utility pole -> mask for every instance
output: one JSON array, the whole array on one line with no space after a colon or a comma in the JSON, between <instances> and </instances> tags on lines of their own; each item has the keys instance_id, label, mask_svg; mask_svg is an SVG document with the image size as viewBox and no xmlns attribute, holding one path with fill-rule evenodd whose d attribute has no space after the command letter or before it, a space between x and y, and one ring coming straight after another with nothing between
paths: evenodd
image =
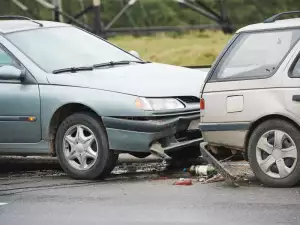
<instances>
[{"instance_id":1,"label":"utility pole","mask_svg":"<svg viewBox=\"0 0 300 225\"><path fill-rule=\"evenodd\" d=\"M63 22L63 18L62 15L60 15L59 11L62 11L62 0L52 0L52 3L55 7L53 11L53 15L54 21L61 22Z\"/></svg>"},{"instance_id":2,"label":"utility pole","mask_svg":"<svg viewBox=\"0 0 300 225\"><path fill-rule=\"evenodd\" d=\"M101 14L100 16L101 12L100 13L101 5L101 0L93 0L94 19L94 24L93 29L94 27L94 32L95 34L100 36L104 38L105 38L105 34L103 29L101 19Z\"/></svg>"},{"instance_id":3,"label":"utility pole","mask_svg":"<svg viewBox=\"0 0 300 225\"><path fill-rule=\"evenodd\" d=\"M221 21L222 29L224 33L229 34L227 33L231 34L235 31L234 30L228 16L227 9L226 0L219 0L220 8Z\"/></svg>"}]
</instances>

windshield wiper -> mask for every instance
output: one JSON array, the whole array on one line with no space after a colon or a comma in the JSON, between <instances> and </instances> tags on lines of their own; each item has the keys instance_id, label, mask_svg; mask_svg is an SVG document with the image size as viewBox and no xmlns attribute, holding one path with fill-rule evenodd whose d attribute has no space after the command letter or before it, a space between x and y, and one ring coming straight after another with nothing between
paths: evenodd
<instances>
[{"instance_id":1,"label":"windshield wiper","mask_svg":"<svg viewBox=\"0 0 300 225\"><path fill-rule=\"evenodd\" d=\"M94 64L93 67L96 68L104 67L108 66L123 65L127 65L131 63L141 63L139 64L151 63L147 61L141 61L127 60L123 60L121 61L112 61L98 64Z\"/></svg>"},{"instance_id":2,"label":"windshield wiper","mask_svg":"<svg viewBox=\"0 0 300 225\"><path fill-rule=\"evenodd\" d=\"M68 72L74 73L78 71L90 71L94 69L94 68L90 66L91 67L73 67L65 68L61 69L53 70L52 73L55 74L61 73Z\"/></svg>"},{"instance_id":3,"label":"windshield wiper","mask_svg":"<svg viewBox=\"0 0 300 225\"><path fill-rule=\"evenodd\" d=\"M52 73L55 74L61 73L68 72L74 73L78 71L90 71L94 69L95 68L105 67L108 66L123 65L127 65L131 63L138 63L142 64L149 63L151 62L145 61L124 60L122 61L112 61L104 63L96 64L92 65L94 66L78 67L72 67L60 69L54 70L53 69Z\"/></svg>"}]
</instances>

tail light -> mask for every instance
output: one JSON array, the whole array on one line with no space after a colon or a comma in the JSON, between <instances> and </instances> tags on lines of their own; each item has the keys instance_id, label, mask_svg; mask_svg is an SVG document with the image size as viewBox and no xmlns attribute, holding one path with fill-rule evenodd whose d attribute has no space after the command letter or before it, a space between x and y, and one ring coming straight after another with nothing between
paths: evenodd
<instances>
[{"instance_id":1,"label":"tail light","mask_svg":"<svg viewBox=\"0 0 300 225\"><path fill-rule=\"evenodd\" d=\"M202 97L200 100L200 110L204 110L205 108L205 101Z\"/></svg>"}]
</instances>

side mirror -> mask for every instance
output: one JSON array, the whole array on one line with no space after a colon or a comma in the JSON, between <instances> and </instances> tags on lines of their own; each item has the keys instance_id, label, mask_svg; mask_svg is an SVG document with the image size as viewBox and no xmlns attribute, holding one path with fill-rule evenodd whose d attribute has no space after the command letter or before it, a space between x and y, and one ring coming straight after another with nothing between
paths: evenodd
<instances>
[{"instance_id":1,"label":"side mirror","mask_svg":"<svg viewBox=\"0 0 300 225\"><path fill-rule=\"evenodd\" d=\"M2 65L4 66L0 66L0 80L21 80L23 75L23 72L19 69L13 66L9 65Z\"/></svg>"},{"instance_id":2,"label":"side mirror","mask_svg":"<svg viewBox=\"0 0 300 225\"><path fill-rule=\"evenodd\" d=\"M139 53L133 50L129 51L130 54L138 58L140 58L140 57Z\"/></svg>"}]
</instances>

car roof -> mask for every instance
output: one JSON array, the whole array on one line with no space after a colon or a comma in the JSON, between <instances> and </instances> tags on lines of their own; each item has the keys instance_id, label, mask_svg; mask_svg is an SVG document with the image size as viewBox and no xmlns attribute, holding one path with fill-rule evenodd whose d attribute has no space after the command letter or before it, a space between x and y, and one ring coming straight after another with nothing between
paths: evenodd
<instances>
[{"instance_id":1,"label":"car roof","mask_svg":"<svg viewBox=\"0 0 300 225\"><path fill-rule=\"evenodd\" d=\"M0 33L4 34L14 32L29 30L34 29L40 29L45 28L56 27L71 26L71 25L63 23L56 22L50 21L34 20L0 20ZM41 27L38 23L44 25L42 26ZM34 21L39 22L37 23Z\"/></svg>"},{"instance_id":2,"label":"car roof","mask_svg":"<svg viewBox=\"0 0 300 225\"><path fill-rule=\"evenodd\" d=\"M300 18L296 18L292 19L276 20L275 22L271 22L259 23L246 26L238 30L236 33L247 32L255 31L270 30L276 29L293 28L300 28Z\"/></svg>"}]
</instances>

